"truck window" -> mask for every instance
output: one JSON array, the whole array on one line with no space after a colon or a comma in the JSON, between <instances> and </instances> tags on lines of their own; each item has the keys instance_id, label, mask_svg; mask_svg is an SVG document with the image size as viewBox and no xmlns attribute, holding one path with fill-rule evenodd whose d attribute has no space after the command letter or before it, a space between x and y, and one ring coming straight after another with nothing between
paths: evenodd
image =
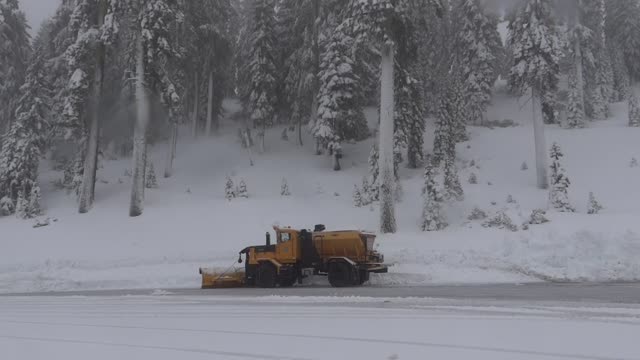
<instances>
[{"instance_id":1,"label":"truck window","mask_svg":"<svg viewBox=\"0 0 640 360\"><path fill-rule=\"evenodd\" d=\"M280 243L285 243L289 241L290 241L290 234L288 233L284 232L280 234Z\"/></svg>"}]
</instances>

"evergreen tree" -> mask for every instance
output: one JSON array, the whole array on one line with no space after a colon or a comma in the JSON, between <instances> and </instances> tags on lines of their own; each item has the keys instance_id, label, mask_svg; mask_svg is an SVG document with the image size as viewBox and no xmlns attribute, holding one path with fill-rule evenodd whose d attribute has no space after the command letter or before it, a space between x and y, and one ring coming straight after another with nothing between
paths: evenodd
<instances>
[{"instance_id":1,"label":"evergreen tree","mask_svg":"<svg viewBox=\"0 0 640 360\"><path fill-rule=\"evenodd\" d=\"M368 159L369 171L369 181L363 179L363 188L370 202L377 201L379 200L379 156L378 147L374 144L371 149L370 154ZM364 182L366 181L368 186L365 189Z\"/></svg>"},{"instance_id":2,"label":"evergreen tree","mask_svg":"<svg viewBox=\"0 0 640 360\"><path fill-rule=\"evenodd\" d=\"M636 79L640 78L640 64L637 60L640 56L640 3L636 0L616 0L606 2L607 18L606 28L608 37L618 45L622 53L627 67L631 76Z\"/></svg>"},{"instance_id":3,"label":"evergreen tree","mask_svg":"<svg viewBox=\"0 0 640 360\"><path fill-rule=\"evenodd\" d=\"M148 168L146 171L146 178L145 187L148 189L154 189L158 188L158 185L155 171L154 167L153 162L149 162Z\"/></svg>"},{"instance_id":4,"label":"evergreen tree","mask_svg":"<svg viewBox=\"0 0 640 360\"><path fill-rule=\"evenodd\" d=\"M407 148L407 166L413 169L418 168L422 163L424 159L424 152L423 148L424 140L424 134L426 126L423 107L421 106L422 100L422 96L418 80L412 75L410 71L403 69L396 61L396 69L395 92L397 99L397 103L395 111L395 134L394 138L396 153L400 153L402 148Z\"/></svg>"},{"instance_id":5,"label":"evergreen tree","mask_svg":"<svg viewBox=\"0 0 640 360\"><path fill-rule=\"evenodd\" d=\"M229 200L230 201L234 198L235 198L237 194L236 193L235 186L232 179L229 177L226 178L225 189L225 199Z\"/></svg>"},{"instance_id":6,"label":"evergreen tree","mask_svg":"<svg viewBox=\"0 0 640 360\"><path fill-rule=\"evenodd\" d=\"M354 39L348 34L346 25L339 25L331 34L323 51L319 76L318 111L316 120L312 127L312 132L317 141L326 149L331 142L338 142L338 139L347 140L361 140L366 136L368 131L365 117L363 112L359 78L355 71L355 62L353 56Z\"/></svg>"},{"instance_id":7,"label":"evergreen tree","mask_svg":"<svg viewBox=\"0 0 640 360\"><path fill-rule=\"evenodd\" d=\"M478 184L477 175L475 173L471 173L468 180L469 184Z\"/></svg>"},{"instance_id":8,"label":"evergreen tree","mask_svg":"<svg viewBox=\"0 0 640 360\"><path fill-rule=\"evenodd\" d=\"M360 207L364 206L364 202L361 191L360 190L357 185L354 185L353 196L353 198L354 206L359 207Z\"/></svg>"},{"instance_id":9,"label":"evergreen tree","mask_svg":"<svg viewBox=\"0 0 640 360\"><path fill-rule=\"evenodd\" d=\"M28 207L33 188L37 187L38 167L44 149L48 127L47 119L50 109L49 105L51 97L50 85L47 81L42 52L38 48L27 71L25 83L20 89L21 96L17 103L16 118L12 124L9 131L4 137L3 146L0 152L0 199L7 198L14 204L12 208L16 209L19 193L22 193L24 204L23 209Z\"/></svg>"},{"instance_id":10,"label":"evergreen tree","mask_svg":"<svg viewBox=\"0 0 640 360\"><path fill-rule=\"evenodd\" d=\"M31 52L30 41L30 37L28 33L29 28L24 14L20 9L18 0L2 0L0 3L0 135L6 132L11 124L20 94L20 88L24 83L28 62ZM3 145L0 139L0 147Z\"/></svg>"},{"instance_id":11,"label":"evergreen tree","mask_svg":"<svg viewBox=\"0 0 640 360\"><path fill-rule=\"evenodd\" d=\"M455 3L454 12L455 29L454 50L455 61L461 70L469 111L469 121L475 123L482 123L485 111L491 100L493 87L498 75L499 69L496 68L496 61L502 49L502 42L498 30L498 23L497 18L487 15L480 0L459 0Z\"/></svg>"},{"instance_id":12,"label":"evergreen tree","mask_svg":"<svg viewBox=\"0 0 640 360\"><path fill-rule=\"evenodd\" d=\"M552 169L551 178L551 188L549 196L551 206L561 212L574 212L575 210L571 205L568 196L568 189L570 185L570 181L567 177L560 161L563 156L563 154L558 144L554 143L551 149L551 156L552 160L551 171Z\"/></svg>"},{"instance_id":13,"label":"evergreen tree","mask_svg":"<svg viewBox=\"0 0 640 360\"><path fill-rule=\"evenodd\" d=\"M249 196L247 189L247 186L244 180L245 179L241 179L238 187L236 191L236 196L242 198L248 198Z\"/></svg>"},{"instance_id":14,"label":"evergreen tree","mask_svg":"<svg viewBox=\"0 0 640 360\"><path fill-rule=\"evenodd\" d=\"M257 0L249 5L249 16L246 16L244 34L247 44L244 67L239 70L245 74L243 81L241 97L255 127L259 128L260 146L261 151L265 152L265 135L266 129L272 126L274 122L276 107L278 101L276 95L278 74L277 73L277 54L275 50L276 41L275 37L276 33L275 5L273 0Z\"/></svg>"},{"instance_id":15,"label":"evergreen tree","mask_svg":"<svg viewBox=\"0 0 640 360\"><path fill-rule=\"evenodd\" d=\"M34 218L38 216L42 215L40 187L37 185L32 187L30 192L28 205L27 218Z\"/></svg>"},{"instance_id":16,"label":"evergreen tree","mask_svg":"<svg viewBox=\"0 0 640 360\"><path fill-rule=\"evenodd\" d=\"M536 109L536 99L539 99L542 104L547 106L546 110L542 109L546 114L550 112L548 99L557 90L559 69L559 60L561 55L560 42L557 35L550 0L526 0L511 16L508 27L509 33L509 44L512 51L512 65L509 80L510 87L522 95L526 89L531 89L533 106ZM542 119L534 113L534 131L536 154L538 188L548 188L548 183L546 167L546 147L544 139L544 125Z\"/></svg>"},{"instance_id":17,"label":"evergreen tree","mask_svg":"<svg viewBox=\"0 0 640 360\"><path fill-rule=\"evenodd\" d=\"M441 206L443 199L436 181L436 172L433 166L433 162L427 155L424 177L424 186L422 190L423 200L421 227L422 231L439 231L447 226L446 222L442 214Z\"/></svg>"},{"instance_id":18,"label":"evergreen tree","mask_svg":"<svg viewBox=\"0 0 640 360\"><path fill-rule=\"evenodd\" d=\"M596 199L592 191L589 193L588 208L587 213L590 214L598 214L601 210L605 209L604 208Z\"/></svg>"},{"instance_id":19,"label":"evergreen tree","mask_svg":"<svg viewBox=\"0 0 640 360\"><path fill-rule=\"evenodd\" d=\"M613 80L614 87L612 99L613 102L624 101L629 97L631 85L631 78L624 57L621 46L614 42L609 42L607 48L607 49L610 54L612 64Z\"/></svg>"},{"instance_id":20,"label":"evergreen tree","mask_svg":"<svg viewBox=\"0 0 640 360\"><path fill-rule=\"evenodd\" d=\"M571 128L584 128L585 126L584 101L583 92L579 85L579 81L576 79L575 70L574 68L569 77L569 93L567 115L567 122L566 127Z\"/></svg>"},{"instance_id":21,"label":"evergreen tree","mask_svg":"<svg viewBox=\"0 0 640 360\"><path fill-rule=\"evenodd\" d=\"M289 196L291 195L286 178L284 178L282 179L281 192L281 196Z\"/></svg>"},{"instance_id":22,"label":"evergreen tree","mask_svg":"<svg viewBox=\"0 0 640 360\"><path fill-rule=\"evenodd\" d=\"M464 198L464 193L462 187L460 183L458 174L458 170L455 163L455 147L453 151L449 151L447 155L444 160L444 184L445 198L450 199L454 199L460 201Z\"/></svg>"},{"instance_id":23,"label":"evergreen tree","mask_svg":"<svg viewBox=\"0 0 640 360\"><path fill-rule=\"evenodd\" d=\"M362 182L362 186L361 190L362 200L363 206L371 204L374 201L371 196L372 194L371 189L372 191L372 189L367 178L368 177L363 177Z\"/></svg>"},{"instance_id":24,"label":"evergreen tree","mask_svg":"<svg viewBox=\"0 0 640 360\"><path fill-rule=\"evenodd\" d=\"M593 40L591 30L581 24L578 19L569 34L569 53L571 54L572 64L569 84L570 88L568 116L568 122L567 126L570 128L581 128L585 126L585 121L584 117L585 113L585 96L584 91L586 86L584 78L586 73L594 72L593 54L588 44Z\"/></svg>"},{"instance_id":25,"label":"evergreen tree","mask_svg":"<svg viewBox=\"0 0 640 360\"><path fill-rule=\"evenodd\" d=\"M15 213L18 218L24 219L28 218L28 201L30 201L26 198L24 189L20 189L18 192L15 208Z\"/></svg>"},{"instance_id":26,"label":"evergreen tree","mask_svg":"<svg viewBox=\"0 0 640 360\"><path fill-rule=\"evenodd\" d=\"M585 109L586 115L593 119L605 119L608 115L608 103L613 96L613 90L614 82L612 65L610 56L606 48L607 44L605 31L607 19L606 14L605 0L582 0L580 3L581 7L580 15L581 23L591 31L591 40L586 44L593 55L594 67L585 74L586 87L585 92Z\"/></svg>"},{"instance_id":27,"label":"evergreen tree","mask_svg":"<svg viewBox=\"0 0 640 360\"><path fill-rule=\"evenodd\" d=\"M628 103L628 109L629 119L628 123L630 127L640 127L640 100L637 95L636 97L633 93L629 98Z\"/></svg>"},{"instance_id":28,"label":"evergreen tree","mask_svg":"<svg viewBox=\"0 0 640 360\"><path fill-rule=\"evenodd\" d=\"M445 93L441 96L436 126L434 143L433 158L437 165L449 158L455 158L455 151L456 143L461 140L466 133L465 120L466 116L464 96L459 82L455 81L447 88Z\"/></svg>"}]
</instances>

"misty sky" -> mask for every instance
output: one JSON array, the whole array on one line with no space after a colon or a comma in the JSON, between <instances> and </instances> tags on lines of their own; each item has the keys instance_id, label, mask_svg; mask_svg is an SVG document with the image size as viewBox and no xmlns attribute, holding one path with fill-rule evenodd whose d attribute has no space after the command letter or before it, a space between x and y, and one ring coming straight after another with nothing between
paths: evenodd
<instances>
[{"instance_id":1,"label":"misty sky","mask_svg":"<svg viewBox=\"0 0 640 360\"><path fill-rule=\"evenodd\" d=\"M43 20L50 16L54 14L55 10L60 2L60 0L19 0L21 7L25 13L29 22L29 24L32 28L31 33L34 34L38 29Z\"/></svg>"}]
</instances>

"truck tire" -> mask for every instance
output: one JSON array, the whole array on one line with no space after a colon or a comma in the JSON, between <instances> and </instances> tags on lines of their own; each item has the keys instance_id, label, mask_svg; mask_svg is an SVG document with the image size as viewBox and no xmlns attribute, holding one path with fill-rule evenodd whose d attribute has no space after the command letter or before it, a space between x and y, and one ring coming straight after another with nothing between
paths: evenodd
<instances>
[{"instance_id":1,"label":"truck tire","mask_svg":"<svg viewBox=\"0 0 640 360\"><path fill-rule=\"evenodd\" d=\"M268 263L263 263L258 266L258 270L257 283L259 287L264 288L275 288L277 281L277 275L276 270L274 266Z\"/></svg>"},{"instance_id":2,"label":"truck tire","mask_svg":"<svg viewBox=\"0 0 640 360\"><path fill-rule=\"evenodd\" d=\"M349 264L345 262L341 261L337 261L329 264L328 275L328 279L332 287L346 287L350 286L359 285L359 278L358 273L354 271L353 267Z\"/></svg>"},{"instance_id":3,"label":"truck tire","mask_svg":"<svg viewBox=\"0 0 640 360\"><path fill-rule=\"evenodd\" d=\"M369 272L366 270L360 270L359 273L359 280L358 284L361 285L362 285L369 280L370 276Z\"/></svg>"}]
</instances>

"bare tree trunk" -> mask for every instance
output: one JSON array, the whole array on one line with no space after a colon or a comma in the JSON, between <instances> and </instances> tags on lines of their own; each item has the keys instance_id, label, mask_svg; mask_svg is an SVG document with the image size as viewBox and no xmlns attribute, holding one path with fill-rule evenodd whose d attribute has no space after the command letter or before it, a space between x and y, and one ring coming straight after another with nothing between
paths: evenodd
<instances>
[{"instance_id":1,"label":"bare tree trunk","mask_svg":"<svg viewBox=\"0 0 640 360\"><path fill-rule=\"evenodd\" d=\"M532 110L534 133L536 164L537 184L539 189L548 189L547 162L547 154L546 141L544 131L544 122L542 113L537 117L536 110L537 106L536 99L536 93L533 86L531 90L532 94Z\"/></svg>"},{"instance_id":2,"label":"bare tree trunk","mask_svg":"<svg viewBox=\"0 0 640 360\"><path fill-rule=\"evenodd\" d=\"M195 76L194 85L195 83L194 101L192 125L192 135L194 139L197 138L198 129L199 111L199 75L197 71L195 72Z\"/></svg>"},{"instance_id":3,"label":"bare tree trunk","mask_svg":"<svg viewBox=\"0 0 640 360\"><path fill-rule=\"evenodd\" d=\"M101 42L98 46L96 56L97 62L94 74L93 95L90 101L91 107L88 139L84 162L83 178L79 195L79 213L87 213L91 208L94 202L95 196L95 188L97 169L99 142L99 123L101 99L104 74L105 52L104 46ZM98 4L98 15L97 24L99 29L103 25L106 14L106 0L100 0Z\"/></svg>"},{"instance_id":4,"label":"bare tree trunk","mask_svg":"<svg viewBox=\"0 0 640 360\"><path fill-rule=\"evenodd\" d=\"M178 124L174 121L171 125L171 136L169 140L169 150L167 154L166 162L165 167L164 177L167 178L171 177L173 174L173 162L175 158L178 136Z\"/></svg>"},{"instance_id":5,"label":"bare tree trunk","mask_svg":"<svg viewBox=\"0 0 640 360\"><path fill-rule=\"evenodd\" d=\"M205 132L205 136L211 136L211 132L213 116L213 72L210 70L208 78L208 95L207 112L207 116Z\"/></svg>"},{"instance_id":6,"label":"bare tree trunk","mask_svg":"<svg viewBox=\"0 0 640 360\"><path fill-rule=\"evenodd\" d=\"M380 228L382 233L393 233L396 231L395 206L394 201L395 181L393 155L394 115L394 47L390 44L385 44L382 53L381 94L381 101L379 143L379 170L381 179L379 183L380 211Z\"/></svg>"},{"instance_id":7,"label":"bare tree trunk","mask_svg":"<svg viewBox=\"0 0 640 360\"><path fill-rule=\"evenodd\" d=\"M144 204L145 174L146 166L146 134L150 114L149 101L145 84L145 64L144 53L141 35L138 34L136 56L137 63L136 70L136 90L137 116L134 129L133 148L133 163L132 188L129 214L132 218L143 214Z\"/></svg>"}]
</instances>

